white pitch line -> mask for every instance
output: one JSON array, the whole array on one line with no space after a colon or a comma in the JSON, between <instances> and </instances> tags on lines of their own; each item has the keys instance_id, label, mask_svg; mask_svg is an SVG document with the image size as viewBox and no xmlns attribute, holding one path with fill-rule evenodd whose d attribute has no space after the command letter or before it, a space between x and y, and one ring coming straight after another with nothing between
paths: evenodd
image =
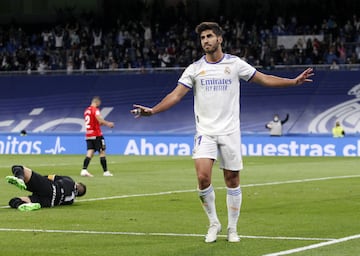
<instances>
[{"instance_id":1,"label":"white pitch line","mask_svg":"<svg viewBox=\"0 0 360 256\"><path fill-rule=\"evenodd\" d=\"M118 199L126 198L139 197L143 197L156 196L173 194L180 193L185 193L198 191L194 189L190 189L188 190L184 190L168 191L151 193L137 194L123 195L106 197L96 198L85 199L77 200L75 201L80 202L99 201L105 200Z\"/></svg>"},{"instance_id":2,"label":"white pitch line","mask_svg":"<svg viewBox=\"0 0 360 256\"><path fill-rule=\"evenodd\" d=\"M316 178L300 179L296 180L280 181L270 182L266 183L252 184L246 184L240 186L242 187L253 187L262 186L279 185L286 184L301 183L306 182L319 181L337 179L356 178L360 177L360 175L346 175L344 176L333 176Z\"/></svg>"},{"instance_id":3,"label":"white pitch line","mask_svg":"<svg viewBox=\"0 0 360 256\"><path fill-rule=\"evenodd\" d=\"M167 236L198 237L204 237L200 234L187 234L165 233L154 233L132 232L113 232L91 231L62 230L53 230L31 229L14 229L0 228L0 233L1 231L24 232L32 232L55 233L68 233L91 234L125 235L154 236ZM298 248L292 250L300 250L298 251L306 250L341 242L350 240L360 238L360 234L353 236L339 239L327 238L315 238L293 237L277 237L255 236L239 236L243 238L256 239L267 239L290 240L300 240L323 241L327 241L321 243L304 247ZM356 178L360 177L360 175L348 175L346 176L337 176L317 178L270 182L266 183L252 184L246 184L241 187L252 187L265 186L286 184L307 182L316 181L336 179L352 178ZM190 189L188 190L181 190L152 193L140 194L126 195L107 197L78 200L78 202L82 202L95 201L117 199L135 197L143 197L165 195L180 193L196 192L196 189ZM285 254L278 254L289 252L287 251L271 254L265 255L268 256L287 255ZM224 187L218 187L215 189L224 189ZM1 208L9 208L9 206L2 206ZM224 235L219 235L219 237L227 237Z\"/></svg>"},{"instance_id":4,"label":"white pitch line","mask_svg":"<svg viewBox=\"0 0 360 256\"><path fill-rule=\"evenodd\" d=\"M295 253L309 250L326 246L344 242L351 240L358 239L360 238L360 234L355 235L337 239L329 241L319 243L307 246L296 248L284 251L277 252L269 254L263 255L264 256L276 256L287 255Z\"/></svg>"},{"instance_id":5,"label":"white pitch line","mask_svg":"<svg viewBox=\"0 0 360 256\"><path fill-rule=\"evenodd\" d=\"M35 229L22 229L4 228L0 228L0 232L24 232L47 233L62 233L83 234L106 235L117 235L140 236L158 236L181 237L204 237L204 234L192 234L170 233L162 233L148 232L150 233L142 232L132 232L110 231L102 231L80 230L57 230ZM306 240L313 241L332 241L335 239L327 238L318 238L296 237L278 237L256 236L240 236L241 238L256 239L284 240L297 240L308 241ZM218 237L226 238L226 235L218 235Z\"/></svg>"},{"instance_id":6,"label":"white pitch line","mask_svg":"<svg viewBox=\"0 0 360 256\"><path fill-rule=\"evenodd\" d=\"M242 188L249 187L269 186L274 185L290 184L295 183L310 182L315 181L319 181L335 179L356 178L360 177L360 175L349 175L345 176L334 176L317 178L301 179L296 180L280 181L270 182L266 183L252 184L247 184L241 185ZM168 191L151 193L124 195L107 197L95 198L77 200L77 202L99 201L103 200L120 199L122 198L141 197L158 196L165 195L183 193L195 192L198 190L194 189L190 189L186 190L182 190ZM215 190L225 189L225 187L216 187Z\"/></svg>"},{"instance_id":7,"label":"white pitch line","mask_svg":"<svg viewBox=\"0 0 360 256\"><path fill-rule=\"evenodd\" d=\"M96 198L82 199L76 200L76 202L82 202L101 201L106 200L119 199L137 197L144 197L157 196L173 194L186 193L195 192L198 190L194 189L189 189L187 190L181 190L169 191L150 193L136 194L124 195L105 197ZM352 178L356 178L360 177L360 175L349 175L345 176L335 176L315 178L303 179L283 181L278 181L265 183L251 184L247 184L241 185L242 188L249 187L269 186L273 185L277 185L297 183L317 181L336 179ZM214 189L218 190L221 189L225 189L225 187L217 187ZM9 208L9 206L1 206L0 208Z\"/></svg>"},{"instance_id":8,"label":"white pitch line","mask_svg":"<svg viewBox=\"0 0 360 256\"><path fill-rule=\"evenodd\" d=\"M296 240L307 241L305 240L312 241L332 241L336 239L334 238L318 238L300 237L287 237L279 236L275 237L261 236L254 236L238 235L242 238L255 239L261 239L278 240Z\"/></svg>"}]
</instances>

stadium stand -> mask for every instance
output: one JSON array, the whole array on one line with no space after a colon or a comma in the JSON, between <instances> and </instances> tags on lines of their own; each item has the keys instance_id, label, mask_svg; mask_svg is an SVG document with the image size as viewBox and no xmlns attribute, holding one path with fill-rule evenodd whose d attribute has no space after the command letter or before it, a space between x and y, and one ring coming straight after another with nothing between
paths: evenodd
<instances>
[{"instance_id":1,"label":"stadium stand","mask_svg":"<svg viewBox=\"0 0 360 256\"><path fill-rule=\"evenodd\" d=\"M190 17L193 13L182 11L181 6L177 6L175 10L169 9L168 14L164 8L160 8L162 16L155 12L151 12L142 6L144 14L137 15L141 10L131 10L136 13L126 19L123 13L100 19L96 19L91 13L83 13L76 16L71 9L57 10L57 22L47 23L33 26L20 24L13 22L0 26L0 71L25 71L32 72L37 71L42 73L46 70L72 70L135 68L168 67L181 67L186 66L198 58L201 54L194 31L194 27L204 15L200 13L195 13L199 20L194 20ZM338 16L331 15L330 10L321 14L315 13L316 20L306 20L302 17L290 14L286 17L280 15L280 9L291 8L291 4L278 3L274 10L264 10L263 16L267 17L272 13L272 19L259 20L260 17L253 17L254 21L249 23L249 14L236 16L233 10L228 17L220 14L216 20L226 30L224 48L227 52L240 56L252 64L266 68L272 68L277 65L348 64L360 63L360 19L356 13L356 8L352 10L353 14L341 16L340 9ZM277 44L277 37L287 35L321 35L323 40L311 40L300 41L290 48ZM257 1L240 1L234 6L255 7L249 3ZM329 7L327 2L322 8ZM176 17L169 17L172 12ZM294 7L300 4L295 1ZM301 9L297 9L297 13L301 13ZM232 9L230 5L224 8ZM182 18L181 14L188 15ZM314 7L320 7L313 3ZM157 8L156 4L151 8Z\"/></svg>"}]
</instances>

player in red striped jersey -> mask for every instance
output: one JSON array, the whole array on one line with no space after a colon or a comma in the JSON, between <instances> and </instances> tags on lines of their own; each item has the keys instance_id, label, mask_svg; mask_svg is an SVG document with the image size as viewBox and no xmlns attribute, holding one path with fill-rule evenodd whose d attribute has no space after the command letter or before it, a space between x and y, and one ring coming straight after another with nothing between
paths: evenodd
<instances>
[{"instance_id":1,"label":"player in red striped jersey","mask_svg":"<svg viewBox=\"0 0 360 256\"><path fill-rule=\"evenodd\" d=\"M103 176L114 176L107 168L107 164L105 151L106 149L105 140L103 134L101 130L101 125L104 125L110 128L114 128L114 123L107 121L101 116L99 108L101 104L101 100L99 96L94 96L89 107L85 109L84 113L84 117L86 130L86 135L87 153L83 163L83 168L80 174L81 176L90 177L94 176L86 170L95 152L98 151L100 158L100 162L103 169Z\"/></svg>"}]
</instances>

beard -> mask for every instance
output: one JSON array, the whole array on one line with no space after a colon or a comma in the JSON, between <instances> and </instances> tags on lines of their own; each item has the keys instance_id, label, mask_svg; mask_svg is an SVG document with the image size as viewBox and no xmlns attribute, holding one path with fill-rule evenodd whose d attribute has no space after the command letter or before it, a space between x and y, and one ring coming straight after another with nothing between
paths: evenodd
<instances>
[{"instance_id":1,"label":"beard","mask_svg":"<svg viewBox=\"0 0 360 256\"><path fill-rule=\"evenodd\" d=\"M203 49L206 54L212 54L218 50L220 45L219 41L218 43L217 41L214 45L207 48L204 48L208 45L204 46L203 45Z\"/></svg>"}]
</instances>

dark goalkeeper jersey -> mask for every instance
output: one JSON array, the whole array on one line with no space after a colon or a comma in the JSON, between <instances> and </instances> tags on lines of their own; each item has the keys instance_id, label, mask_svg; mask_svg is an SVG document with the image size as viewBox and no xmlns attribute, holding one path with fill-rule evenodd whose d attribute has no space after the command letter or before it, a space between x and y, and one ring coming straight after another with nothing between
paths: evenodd
<instances>
[{"instance_id":1,"label":"dark goalkeeper jersey","mask_svg":"<svg viewBox=\"0 0 360 256\"><path fill-rule=\"evenodd\" d=\"M33 192L29 197L32 203L40 203L42 207L52 207L60 205L68 205L73 203L76 195L76 184L73 179L67 176L51 175L44 176L34 171L33 171L30 179L27 185L27 190Z\"/></svg>"},{"instance_id":2,"label":"dark goalkeeper jersey","mask_svg":"<svg viewBox=\"0 0 360 256\"><path fill-rule=\"evenodd\" d=\"M52 192L56 192L54 198L53 196L54 203L53 207L54 206L59 205L68 205L73 203L75 198L75 183L70 177L66 176L61 176L53 175L54 177L53 181L55 188Z\"/></svg>"},{"instance_id":3,"label":"dark goalkeeper jersey","mask_svg":"<svg viewBox=\"0 0 360 256\"><path fill-rule=\"evenodd\" d=\"M28 184L28 190L34 192L30 197L32 202L36 202L40 203L42 207L52 207L60 205L68 205L73 204L75 198L76 192L76 185L74 181L70 177L66 176L51 175L45 176L40 175L37 173L33 172L32 176Z\"/></svg>"}]
</instances>

